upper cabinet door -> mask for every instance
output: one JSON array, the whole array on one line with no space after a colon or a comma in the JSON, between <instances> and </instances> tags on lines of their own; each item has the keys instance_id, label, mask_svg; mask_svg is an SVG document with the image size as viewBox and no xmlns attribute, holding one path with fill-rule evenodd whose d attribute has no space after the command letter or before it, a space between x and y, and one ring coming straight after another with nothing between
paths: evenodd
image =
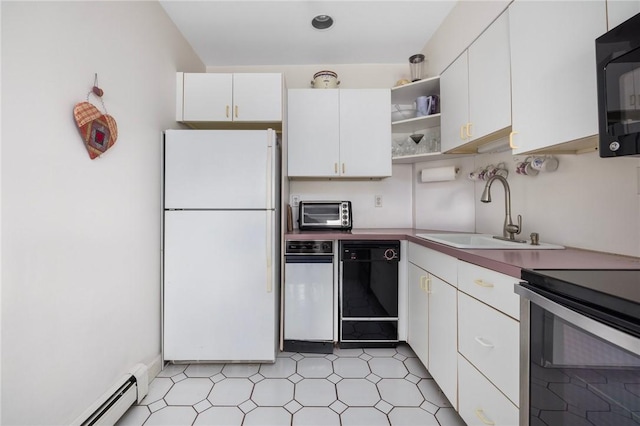
<instances>
[{"instance_id":1,"label":"upper cabinet door","mask_svg":"<svg viewBox=\"0 0 640 426\"><path fill-rule=\"evenodd\" d=\"M633 16L640 13L640 0L607 0L607 7L608 29L612 29Z\"/></svg>"},{"instance_id":2,"label":"upper cabinet door","mask_svg":"<svg viewBox=\"0 0 640 426\"><path fill-rule=\"evenodd\" d=\"M233 121L268 122L278 122L282 121L282 98L283 94L282 83L282 74L278 73L237 73L233 75Z\"/></svg>"},{"instance_id":3,"label":"upper cabinet door","mask_svg":"<svg viewBox=\"0 0 640 426\"><path fill-rule=\"evenodd\" d=\"M293 177L334 177L339 176L340 137L339 132L339 90L305 89L290 89L288 93L288 176Z\"/></svg>"},{"instance_id":4,"label":"upper cabinet door","mask_svg":"<svg viewBox=\"0 0 640 426\"><path fill-rule=\"evenodd\" d=\"M232 90L232 74L218 73L183 73L183 78L182 121L232 121L232 116L231 112L233 99Z\"/></svg>"},{"instance_id":5,"label":"upper cabinet door","mask_svg":"<svg viewBox=\"0 0 640 426\"><path fill-rule=\"evenodd\" d=\"M339 89L340 105L340 174L344 177L386 177L392 175L391 147L391 123L389 119L391 98L389 89Z\"/></svg>"},{"instance_id":6,"label":"upper cabinet door","mask_svg":"<svg viewBox=\"0 0 640 426\"><path fill-rule=\"evenodd\" d=\"M592 136L598 134L595 39L606 31L606 13L604 0L594 1L515 1L509 8L511 55L512 101L512 123L514 150L516 154L539 150L562 143Z\"/></svg>"},{"instance_id":7,"label":"upper cabinet door","mask_svg":"<svg viewBox=\"0 0 640 426\"><path fill-rule=\"evenodd\" d=\"M508 12L506 11L468 48L469 72L469 128L470 140L475 140L511 126L511 83Z\"/></svg>"},{"instance_id":8,"label":"upper cabinet door","mask_svg":"<svg viewBox=\"0 0 640 426\"><path fill-rule=\"evenodd\" d=\"M470 137L467 134L467 124L469 121L469 90L468 67L468 59L467 50L441 74L440 81L440 86L442 99L441 106L441 151L445 152L455 148L468 142Z\"/></svg>"}]
</instances>

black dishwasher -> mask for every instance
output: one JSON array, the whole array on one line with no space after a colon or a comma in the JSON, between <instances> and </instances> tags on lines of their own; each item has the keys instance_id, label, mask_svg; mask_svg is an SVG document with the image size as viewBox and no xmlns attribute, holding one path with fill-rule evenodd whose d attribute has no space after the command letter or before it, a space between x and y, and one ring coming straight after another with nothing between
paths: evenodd
<instances>
[{"instance_id":1,"label":"black dishwasher","mask_svg":"<svg viewBox=\"0 0 640 426\"><path fill-rule=\"evenodd\" d=\"M375 241L340 241L340 298L339 309L340 331L339 346L344 348L353 347L382 347L395 346L398 342L398 266L400 258L400 241Z\"/></svg>"}]
</instances>

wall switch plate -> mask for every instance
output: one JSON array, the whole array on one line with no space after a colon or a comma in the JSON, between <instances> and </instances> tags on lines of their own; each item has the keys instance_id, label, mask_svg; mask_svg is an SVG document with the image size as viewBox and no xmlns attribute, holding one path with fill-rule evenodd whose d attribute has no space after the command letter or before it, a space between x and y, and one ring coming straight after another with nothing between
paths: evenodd
<instances>
[{"instance_id":1,"label":"wall switch plate","mask_svg":"<svg viewBox=\"0 0 640 426\"><path fill-rule=\"evenodd\" d=\"M382 196L380 195L375 195L374 202L374 206L377 207L382 207L383 203Z\"/></svg>"},{"instance_id":2,"label":"wall switch plate","mask_svg":"<svg viewBox=\"0 0 640 426\"><path fill-rule=\"evenodd\" d=\"M292 207L298 207L300 200L300 195L293 195L293 193L290 197L290 203Z\"/></svg>"}]
</instances>

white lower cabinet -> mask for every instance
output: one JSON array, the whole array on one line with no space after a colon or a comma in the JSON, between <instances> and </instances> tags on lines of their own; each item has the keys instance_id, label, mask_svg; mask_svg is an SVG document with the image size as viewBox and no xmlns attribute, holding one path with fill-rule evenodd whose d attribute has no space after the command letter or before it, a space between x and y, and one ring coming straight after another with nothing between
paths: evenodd
<instances>
[{"instance_id":1,"label":"white lower cabinet","mask_svg":"<svg viewBox=\"0 0 640 426\"><path fill-rule=\"evenodd\" d=\"M463 261L444 253L409 242L408 247L408 334L407 341L434 379L442 391L467 424L502 425L514 426L518 424L519 408L519 300L512 287L519 279Z\"/></svg>"},{"instance_id":2,"label":"white lower cabinet","mask_svg":"<svg viewBox=\"0 0 640 426\"><path fill-rule=\"evenodd\" d=\"M427 367L429 360L429 316L428 295L426 291L426 284L428 277L428 273L414 264L409 262L408 267L408 325L407 330L408 332L407 341L422 363Z\"/></svg>"},{"instance_id":3,"label":"white lower cabinet","mask_svg":"<svg viewBox=\"0 0 640 426\"><path fill-rule=\"evenodd\" d=\"M462 355L458 355L459 397L459 407L458 412L467 425L477 425L514 426L519 424L519 412L517 407L507 398L484 376L470 363Z\"/></svg>"},{"instance_id":4,"label":"white lower cabinet","mask_svg":"<svg viewBox=\"0 0 640 426\"><path fill-rule=\"evenodd\" d=\"M519 323L513 319L499 312L460 291L458 295L459 327L459 342L458 351L464 356L509 398L514 404L518 405L519 391Z\"/></svg>"},{"instance_id":5,"label":"white lower cabinet","mask_svg":"<svg viewBox=\"0 0 640 426\"><path fill-rule=\"evenodd\" d=\"M457 292L456 288L434 276L430 276L427 286L429 295L429 357L428 370L452 405L457 408L458 397L457 392L457 368L454 361L457 354Z\"/></svg>"},{"instance_id":6,"label":"white lower cabinet","mask_svg":"<svg viewBox=\"0 0 640 426\"><path fill-rule=\"evenodd\" d=\"M408 257L409 263L409 280L408 337L407 341L453 406L457 407L457 367L455 361L457 353L457 291L455 286L435 276L430 268L437 269L439 274L449 277L455 285L457 259L413 243L409 243ZM441 268L448 264L452 269Z\"/></svg>"}]
</instances>

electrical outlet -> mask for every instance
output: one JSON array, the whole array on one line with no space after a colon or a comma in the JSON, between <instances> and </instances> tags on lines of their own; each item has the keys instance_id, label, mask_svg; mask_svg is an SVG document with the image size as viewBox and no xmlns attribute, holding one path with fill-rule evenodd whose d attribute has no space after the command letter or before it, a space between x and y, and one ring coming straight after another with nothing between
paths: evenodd
<instances>
[{"instance_id":1,"label":"electrical outlet","mask_svg":"<svg viewBox=\"0 0 640 426\"><path fill-rule=\"evenodd\" d=\"M375 195L374 202L374 206L377 207L381 207L383 206L383 202L382 197L381 195Z\"/></svg>"},{"instance_id":2,"label":"electrical outlet","mask_svg":"<svg viewBox=\"0 0 640 426\"><path fill-rule=\"evenodd\" d=\"M292 207L298 207L300 200L300 195L292 195L290 196L291 202L292 203L290 203Z\"/></svg>"}]
</instances>

